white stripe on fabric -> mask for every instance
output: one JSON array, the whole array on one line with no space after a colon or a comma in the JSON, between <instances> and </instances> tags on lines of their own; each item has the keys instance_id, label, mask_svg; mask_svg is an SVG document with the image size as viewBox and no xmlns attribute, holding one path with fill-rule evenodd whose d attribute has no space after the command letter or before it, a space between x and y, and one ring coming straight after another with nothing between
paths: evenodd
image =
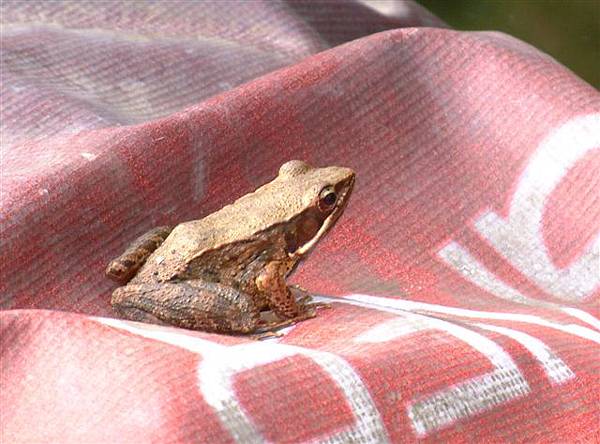
<instances>
[{"instance_id":1,"label":"white stripe on fabric","mask_svg":"<svg viewBox=\"0 0 600 444\"><path fill-rule=\"evenodd\" d=\"M496 332L511 338L518 342L530 352L542 366L549 379L556 384L560 384L572 379L575 375L562 359L561 359L543 342L539 339L525 333L503 327L480 323L476 324L480 328Z\"/></svg>"},{"instance_id":2,"label":"white stripe on fabric","mask_svg":"<svg viewBox=\"0 0 600 444\"><path fill-rule=\"evenodd\" d=\"M503 282L478 261L466 250L456 242L450 242L438 252L438 255L450 266L458 272L464 277L498 298L533 306L538 306L545 304L541 301L527 297L517 290Z\"/></svg>"},{"instance_id":3,"label":"white stripe on fabric","mask_svg":"<svg viewBox=\"0 0 600 444\"><path fill-rule=\"evenodd\" d=\"M226 429L236 441L243 443L262 443L266 442L239 402L232 387L232 378L236 373L281 360L296 355L306 356L322 368L340 388L344 394L355 419L355 424L348 429L340 431L332 436L320 438L319 442L335 444L349 442L372 443L385 443L389 441L381 416L374 403L368 390L355 370L342 358L333 354L299 347L271 342L256 342L230 346L224 346L205 340L178 333L163 327L106 318L94 318L100 323L144 337L169 344L203 355L198 370L198 378L199 388L207 403L212 406Z\"/></svg>"},{"instance_id":4,"label":"white stripe on fabric","mask_svg":"<svg viewBox=\"0 0 600 444\"><path fill-rule=\"evenodd\" d=\"M327 302L335 302L344 303L376 309L393 313L398 313L398 310L422 313L437 313L467 318L489 319L502 320L527 323L550 328L600 344L600 333L583 326L572 324L561 324L547 320L535 315L500 312L495 312L479 311L414 301L359 294L353 294L342 298L322 297L317 297L316 300Z\"/></svg>"}]
</instances>

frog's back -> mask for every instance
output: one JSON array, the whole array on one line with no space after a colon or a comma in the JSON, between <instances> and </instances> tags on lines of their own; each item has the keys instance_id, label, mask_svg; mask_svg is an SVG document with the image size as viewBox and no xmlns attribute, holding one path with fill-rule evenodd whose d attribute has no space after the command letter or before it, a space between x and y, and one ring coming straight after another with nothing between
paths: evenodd
<instances>
[{"instance_id":1,"label":"frog's back","mask_svg":"<svg viewBox=\"0 0 600 444\"><path fill-rule=\"evenodd\" d=\"M267 242L263 233L274 226L279 225L287 220L287 214L273 205L256 198L256 192L245 196L200 220L194 220L179 224L171 233L162 245L151 255L135 277L132 282L165 281L180 277L185 274L191 261L218 250L224 251L228 250L235 251L232 245Z\"/></svg>"},{"instance_id":2,"label":"frog's back","mask_svg":"<svg viewBox=\"0 0 600 444\"><path fill-rule=\"evenodd\" d=\"M272 181L202 219L183 223L177 226L161 246L151 255L135 277L132 282L165 281L180 277L185 279L191 260L195 261L195 267L203 256L216 251L237 265L242 265L235 254L242 253L253 253L265 247L264 243L276 244L289 222L309 208L318 199L319 193L324 187L333 184L351 183L354 173L350 169L339 167L313 168L301 161L290 161L282 166L277 177ZM245 243L245 248L234 247ZM273 246L272 251L281 247Z\"/></svg>"}]
</instances>

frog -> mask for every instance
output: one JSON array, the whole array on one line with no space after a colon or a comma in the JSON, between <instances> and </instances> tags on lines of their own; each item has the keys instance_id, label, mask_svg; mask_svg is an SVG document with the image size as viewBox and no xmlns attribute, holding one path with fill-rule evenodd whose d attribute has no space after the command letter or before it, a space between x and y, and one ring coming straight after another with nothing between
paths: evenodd
<instances>
[{"instance_id":1,"label":"frog","mask_svg":"<svg viewBox=\"0 0 600 444\"><path fill-rule=\"evenodd\" d=\"M355 183L355 173L351 168L335 166L315 167L302 160L290 160L282 165L274 179L213 213L197 220L186 221L175 226L156 227L133 241L123 254L109 263L105 274L121 285L112 292L111 305L120 316L130 320L223 334L248 334L270 331L318 316L317 309L328 304L314 302L307 291L301 298L296 296L296 287L287 284L286 279L334 226L346 208Z\"/></svg>"}]
</instances>

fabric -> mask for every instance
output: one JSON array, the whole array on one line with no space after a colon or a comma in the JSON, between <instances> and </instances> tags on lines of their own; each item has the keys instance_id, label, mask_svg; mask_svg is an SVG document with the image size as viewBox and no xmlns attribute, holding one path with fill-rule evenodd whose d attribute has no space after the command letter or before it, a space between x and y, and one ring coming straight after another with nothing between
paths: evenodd
<instances>
[{"instance_id":1,"label":"fabric","mask_svg":"<svg viewBox=\"0 0 600 444\"><path fill-rule=\"evenodd\" d=\"M234 2L2 2L2 68L1 405L1 441L7 443L278 442L600 442L600 94L567 69L529 45L497 32L454 32L414 2L336 2L270 1ZM283 338L261 341L118 320L108 303L115 285L103 276L105 265L139 235L153 227L202 217L273 178L281 164L297 157L318 166L339 165L356 169L357 183L346 214L290 279L331 302L333 308L285 330Z\"/></svg>"}]
</instances>

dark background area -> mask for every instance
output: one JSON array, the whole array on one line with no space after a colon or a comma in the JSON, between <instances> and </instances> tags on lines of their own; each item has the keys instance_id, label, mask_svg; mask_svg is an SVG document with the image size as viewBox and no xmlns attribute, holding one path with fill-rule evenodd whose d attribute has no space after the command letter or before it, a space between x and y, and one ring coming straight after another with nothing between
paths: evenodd
<instances>
[{"instance_id":1,"label":"dark background area","mask_svg":"<svg viewBox=\"0 0 600 444\"><path fill-rule=\"evenodd\" d=\"M600 88L600 0L416 0L455 29L464 30L496 30L504 32L529 43L553 57L596 88Z\"/></svg>"}]
</instances>

